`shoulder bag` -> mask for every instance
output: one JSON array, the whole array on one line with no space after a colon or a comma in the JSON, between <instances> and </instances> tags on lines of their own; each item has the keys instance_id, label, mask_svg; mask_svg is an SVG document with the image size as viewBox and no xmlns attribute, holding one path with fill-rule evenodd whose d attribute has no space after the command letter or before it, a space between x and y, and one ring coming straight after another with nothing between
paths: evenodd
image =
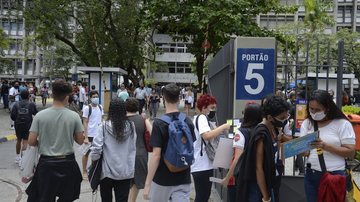
<instances>
[{"instance_id":1,"label":"shoulder bag","mask_svg":"<svg viewBox=\"0 0 360 202\"><path fill-rule=\"evenodd\" d=\"M87 172L90 185L91 188L94 193L97 190L101 180L102 167L103 153L103 151L99 159L95 161L93 161L89 168L88 172ZM104 122L103 129L103 136L104 138L105 128L105 124Z\"/></svg>"}]
</instances>

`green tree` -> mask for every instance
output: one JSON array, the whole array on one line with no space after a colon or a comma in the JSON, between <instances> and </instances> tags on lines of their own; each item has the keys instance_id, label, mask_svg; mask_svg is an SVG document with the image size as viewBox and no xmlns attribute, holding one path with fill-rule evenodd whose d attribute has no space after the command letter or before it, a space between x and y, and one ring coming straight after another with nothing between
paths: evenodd
<instances>
[{"instance_id":1,"label":"green tree","mask_svg":"<svg viewBox=\"0 0 360 202\"><path fill-rule=\"evenodd\" d=\"M26 21L30 27L34 27L37 41L42 43L43 46L49 46L53 45L54 41L60 41L67 45L80 59L83 64L87 66L116 66L127 70L129 79L136 83L142 76L141 71L147 59L143 57L144 55L144 43L147 38L147 30L143 27L141 22L145 13L142 6L143 2L140 0L134 0L130 1L126 0L54 0L34 0L28 2L25 14Z\"/></svg>"},{"instance_id":2,"label":"green tree","mask_svg":"<svg viewBox=\"0 0 360 202\"><path fill-rule=\"evenodd\" d=\"M290 7L280 6L278 0L220 0L188 0L184 1L172 0L151 0L146 3L147 11L147 19L150 26L166 31L176 40L190 41L189 51L196 57L196 72L201 89L202 87L205 61L209 55L217 53L233 34L240 36L273 36L272 32L259 27L254 20L258 14L271 12L280 13L287 13L296 11L297 7ZM205 44L209 46L205 50L204 46Z\"/></svg>"},{"instance_id":3,"label":"green tree","mask_svg":"<svg viewBox=\"0 0 360 202\"><path fill-rule=\"evenodd\" d=\"M72 68L80 62L78 57L73 58L75 57L74 56L70 48L62 42L54 42L53 46L49 47L43 51L43 55L44 65L46 67L46 71L45 75L54 78L62 78L66 80L69 80L70 76L70 69Z\"/></svg>"}]
</instances>

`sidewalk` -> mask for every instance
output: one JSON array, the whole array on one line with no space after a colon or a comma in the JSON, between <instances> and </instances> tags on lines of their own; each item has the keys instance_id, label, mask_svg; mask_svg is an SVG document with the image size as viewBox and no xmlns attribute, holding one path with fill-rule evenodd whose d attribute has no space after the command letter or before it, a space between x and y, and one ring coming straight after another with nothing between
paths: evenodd
<instances>
[{"instance_id":1,"label":"sidewalk","mask_svg":"<svg viewBox=\"0 0 360 202\"><path fill-rule=\"evenodd\" d=\"M0 194L2 197L1 201L14 201L23 202L27 200L27 196L25 190L29 184L25 184L20 181L19 170L18 166L14 163L15 155L15 141L11 141L16 139L14 133L15 131L10 129L10 114L2 108L1 109L2 105L0 105L0 148L8 147L7 151L10 153L2 154L2 159L5 158L1 165L0 174ZM97 201L101 201L100 194L99 192L95 195L92 194L88 180L83 180L81 188L81 192L79 202ZM82 155L78 151L79 146L75 142L74 146L76 159L81 168L81 161ZM217 192L213 188L211 196L209 202L217 202L221 201ZM165 113L165 110L162 103L161 103L159 108L158 117ZM195 193L194 184L192 183L191 201L194 201ZM142 198L142 190L140 190L138 197L138 202L146 202ZM37 99L37 106L39 110L45 109L41 105L40 99ZM184 102L181 102L180 107L180 111L183 111ZM192 118L195 113L193 109L190 114ZM47 107L51 106L51 101L48 100ZM147 116L149 115L147 111Z\"/></svg>"}]
</instances>

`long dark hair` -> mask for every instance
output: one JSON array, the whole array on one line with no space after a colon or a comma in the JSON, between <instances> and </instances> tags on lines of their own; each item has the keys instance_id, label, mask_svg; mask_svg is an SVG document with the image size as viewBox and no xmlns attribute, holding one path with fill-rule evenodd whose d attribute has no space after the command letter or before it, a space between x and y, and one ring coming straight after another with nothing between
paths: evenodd
<instances>
[{"instance_id":1,"label":"long dark hair","mask_svg":"<svg viewBox=\"0 0 360 202\"><path fill-rule=\"evenodd\" d=\"M347 118L342 112L336 105L333 100L331 96L327 91L323 90L317 90L313 91L307 103L307 118L313 123L314 121L310 115L309 106L310 101L316 101L320 104L325 108L326 118L331 120L336 119L346 119L347 121Z\"/></svg>"},{"instance_id":2,"label":"long dark hair","mask_svg":"<svg viewBox=\"0 0 360 202\"><path fill-rule=\"evenodd\" d=\"M116 98L117 99L113 99L110 103L108 117L107 121L110 121L112 125L112 134L119 142L123 142L124 141L129 137L128 133L126 133L127 127L129 127L131 131L130 135L133 135L133 130L131 122L128 119L126 115L126 104L123 100Z\"/></svg>"},{"instance_id":3,"label":"long dark hair","mask_svg":"<svg viewBox=\"0 0 360 202\"><path fill-rule=\"evenodd\" d=\"M242 128L250 128L254 127L259 123L262 121L262 110L261 105L257 104L258 103L254 103L252 104L248 104L245 109L243 121L241 125Z\"/></svg>"}]
</instances>

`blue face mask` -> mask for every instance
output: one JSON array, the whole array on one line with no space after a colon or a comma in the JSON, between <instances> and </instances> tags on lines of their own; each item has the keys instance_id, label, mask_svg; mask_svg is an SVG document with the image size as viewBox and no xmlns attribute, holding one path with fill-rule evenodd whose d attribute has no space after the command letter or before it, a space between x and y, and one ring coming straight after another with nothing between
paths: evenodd
<instances>
[{"instance_id":1,"label":"blue face mask","mask_svg":"<svg viewBox=\"0 0 360 202\"><path fill-rule=\"evenodd\" d=\"M96 105L100 104L99 103L99 98L91 98L91 103L95 104Z\"/></svg>"}]
</instances>

